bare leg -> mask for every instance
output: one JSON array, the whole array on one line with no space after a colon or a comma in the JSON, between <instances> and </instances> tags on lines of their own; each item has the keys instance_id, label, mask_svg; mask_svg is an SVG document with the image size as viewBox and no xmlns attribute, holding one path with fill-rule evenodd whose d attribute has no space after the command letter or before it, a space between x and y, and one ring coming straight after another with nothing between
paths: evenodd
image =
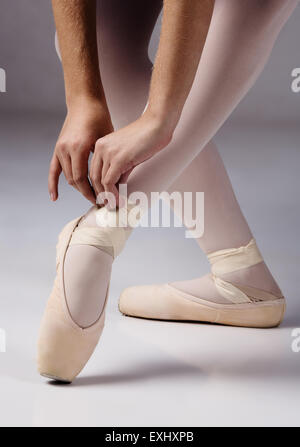
<instances>
[{"instance_id":1,"label":"bare leg","mask_svg":"<svg viewBox=\"0 0 300 447\"><path fill-rule=\"evenodd\" d=\"M296 0L267 0L263 2L256 0L216 0L215 10L203 54L192 90L171 144L157 156L135 169L128 183L128 191L143 191L148 194L166 189L177 178L178 183L172 186L177 189L180 183L183 191L210 191L207 201L209 225L206 221L206 231L204 236L199 242L202 248L206 251L238 246L248 243L252 234L240 211L223 165L215 149L211 145L195 159L253 84L260 73L268 57L279 32L296 5ZM101 69L102 76L114 122L117 126L126 124L139 115L144 107L147 96L151 67L146 52L151 30L161 5L160 1L155 2L151 1L143 2L143 8L137 20L135 13L140 2L133 0L126 2L126 9L121 1L114 0L109 2L100 2L99 17L99 48L102 62ZM90 308L89 316L98 314L103 289L99 295L91 298L85 292L85 309ZM207 171L209 167L218 179L212 186L210 177L203 175L203 182L198 182L201 173L193 177L183 172L195 158L189 169L194 173ZM276 285L266 268L262 263L261 272L264 289L276 290ZM216 292L204 282L206 298L219 299ZM70 277L65 278L69 286L69 298L76 294ZM72 313L82 319L82 313L75 305ZM92 211L84 224L94 225ZM104 254L99 252L99 263L108 261L100 258ZM234 213L236 218L232 224L230 214ZM72 259L67 256L66 263L72 264ZM225 224L218 228L219 222L224 219ZM124 29L120 24L120 19L124 18ZM133 33L126 34L127 25ZM155 14L151 15L151 8L156 8ZM74 302L82 302L80 295ZM192 179L190 183L185 183L186 178ZM146 10L145 24L142 19ZM136 32L141 32L138 39ZM198 171L201 165L203 171Z\"/></svg>"}]
</instances>

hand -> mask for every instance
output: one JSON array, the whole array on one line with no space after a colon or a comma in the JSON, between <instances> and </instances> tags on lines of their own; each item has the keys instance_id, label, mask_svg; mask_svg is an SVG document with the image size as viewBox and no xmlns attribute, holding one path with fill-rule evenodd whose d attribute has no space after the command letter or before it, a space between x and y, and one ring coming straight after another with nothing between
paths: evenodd
<instances>
[{"instance_id":1,"label":"hand","mask_svg":"<svg viewBox=\"0 0 300 447\"><path fill-rule=\"evenodd\" d=\"M73 104L69 109L62 129L58 139L50 165L48 184L50 197L52 201L56 201L58 197L58 183L62 170L69 184L77 189L86 198L94 204L96 203L95 195L88 178L88 163L90 152L94 150L95 144L97 140L107 134L112 132L113 128L108 110L98 101L82 99Z\"/></svg>"},{"instance_id":2,"label":"hand","mask_svg":"<svg viewBox=\"0 0 300 447\"><path fill-rule=\"evenodd\" d=\"M117 204L119 199L117 185L126 183L130 174L135 167L153 156L171 142L172 135L159 121L146 112L142 116L132 123L125 127L101 138L96 143L94 153L91 163L90 172L90 177L96 196L103 191L113 193Z\"/></svg>"}]
</instances>

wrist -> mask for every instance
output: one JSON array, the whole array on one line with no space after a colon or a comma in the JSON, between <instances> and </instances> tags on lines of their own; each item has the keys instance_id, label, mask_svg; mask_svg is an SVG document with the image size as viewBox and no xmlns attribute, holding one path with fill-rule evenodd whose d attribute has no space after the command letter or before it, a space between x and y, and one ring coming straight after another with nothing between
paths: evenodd
<instances>
[{"instance_id":1,"label":"wrist","mask_svg":"<svg viewBox=\"0 0 300 447\"><path fill-rule=\"evenodd\" d=\"M94 87L89 86L82 82L81 81L80 86L76 85L70 85L72 86L66 84L66 103L67 107L72 107L72 105L79 102L83 102L106 103L105 95L101 83Z\"/></svg>"},{"instance_id":2,"label":"wrist","mask_svg":"<svg viewBox=\"0 0 300 447\"><path fill-rule=\"evenodd\" d=\"M174 128L175 128L169 119L165 119L162 116L152 112L153 111L147 108L144 112L139 119L140 123L142 124L144 128L148 129L149 135L156 141L157 145L163 148L171 142L173 135Z\"/></svg>"},{"instance_id":3,"label":"wrist","mask_svg":"<svg viewBox=\"0 0 300 447\"><path fill-rule=\"evenodd\" d=\"M66 100L66 104L68 113L73 113L71 112L86 109L93 110L97 113L105 114L105 113L109 114L108 107L105 99L97 96L86 94L78 94L76 95L68 96Z\"/></svg>"},{"instance_id":4,"label":"wrist","mask_svg":"<svg viewBox=\"0 0 300 447\"><path fill-rule=\"evenodd\" d=\"M149 102L145 111L144 115L148 116L151 121L156 124L158 130L172 138L174 132L179 120L180 116L180 112L175 109L176 108L170 107L165 107L158 105L153 104Z\"/></svg>"}]
</instances>

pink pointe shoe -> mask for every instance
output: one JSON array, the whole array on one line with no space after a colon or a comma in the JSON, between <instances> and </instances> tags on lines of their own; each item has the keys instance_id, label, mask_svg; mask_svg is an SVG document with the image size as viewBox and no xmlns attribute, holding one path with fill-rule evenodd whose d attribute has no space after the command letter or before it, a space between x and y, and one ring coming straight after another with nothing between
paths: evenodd
<instances>
[{"instance_id":1,"label":"pink pointe shoe","mask_svg":"<svg viewBox=\"0 0 300 447\"><path fill-rule=\"evenodd\" d=\"M212 267L212 278L219 293L227 300L229 304L221 304L195 297L183 292L168 284L131 287L124 290L120 296L119 305L120 312L128 316L155 319L183 321L194 321L216 323L227 325L261 328L268 328L278 326L282 321L285 310L285 300L283 296L277 296L257 288L235 284L222 280L220 275L258 264L263 260L253 238L247 246L236 249L221 250L207 255Z\"/></svg>"},{"instance_id":2,"label":"pink pointe shoe","mask_svg":"<svg viewBox=\"0 0 300 447\"><path fill-rule=\"evenodd\" d=\"M72 221L65 226L60 235L57 247L57 274L52 292L48 301L41 323L38 342L38 371L42 376L59 381L69 383L79 374L90 358L98 342L104 328L105 314L105 306L107 302L108 290L106 295L105 304L98 320L90 327L82 328L75 323L70 314L65 296L64 273L64 264L67 250L70 245L82 244L96 247L107 252L115 258L122 250L130 233L121 227L101 227L91 228L87 227L77 228L82 216ZM116 213L115 211L111 212L102 207L96 213Z\"/></svg>"}]
</instances>

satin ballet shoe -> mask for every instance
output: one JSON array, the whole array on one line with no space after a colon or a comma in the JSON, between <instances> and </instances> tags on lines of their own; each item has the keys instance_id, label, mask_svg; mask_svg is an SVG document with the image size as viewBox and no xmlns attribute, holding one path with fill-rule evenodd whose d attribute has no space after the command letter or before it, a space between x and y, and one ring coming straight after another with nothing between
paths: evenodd
<instances>
[{"instance_id":1,"label":"satin ballet shoe","mask_svg":"<svg viewBox=\"0 0 300 447\"><path fill-rule=\"evenodd\" d=\"M131 231L121 227L77 227L83 217L79 217L65 226L60 235L57 247L57 258L56 267L57 273L52 292L49 299L43 316L39 333L38 346L38 357L37 361L39 373L44 377L67 383L71 383L84 367L91 356L103 331L105 318L105 309L109 290L107 290L104 307L100 316L94 324L86 328L82 328L74 322L69 311L65 295L64 276L64 264L67 250L69 246L78 244L91 245L107 252L114 258L121 252ZM97 211L97 221L101 226L101 221L105 221L107 215L119 212L117 211L109 212L106 208L102 208Z\"/></svg>"},{"instance_id":2,"label":"satin ballet shoe","mask_svg":"<svg viewBox=\"0 0 300 447\"><path fill-rule=\"evenodd\" d=\"M277 327L282 321L285 310L285 300L283 296L278 297L268 292L256 288L233 283L223 280L220 275L232 272L255 265L263 261L254 239L252 239L248 245L237 249L231 249L221 250L207 255L212 267L212 278L219 293L227 300L229 304L219 304L192 296L177 289L170 284L130 287L123 291L119 300L119 310L123 315L152 319L183 321L194 321L216 323L226 325L246 327L264 328Z\"/></svg>"}]
</instances>

